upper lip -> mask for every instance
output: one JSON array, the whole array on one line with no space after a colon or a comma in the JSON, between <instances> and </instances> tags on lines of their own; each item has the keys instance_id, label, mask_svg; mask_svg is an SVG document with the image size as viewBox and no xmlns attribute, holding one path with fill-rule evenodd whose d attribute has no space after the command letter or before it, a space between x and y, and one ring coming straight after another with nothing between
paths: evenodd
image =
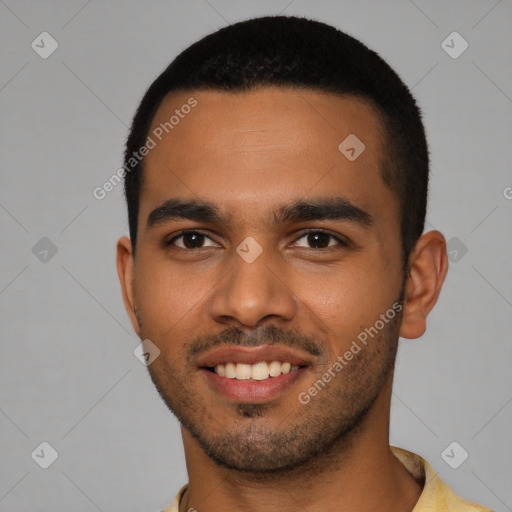
<instances>
[{"instance_id":1,"label":"upper lip","mask_svg":"<svg viewBox=\"0 0 512 512\"><path fill-rule=\"evenodd\" d=\"M288 362L292 365L303 366L312 364L312 356L306 354L299 350L287 347L263 345L255 347L239 346L230 346L215 348L200 356L197 360L197 367L215 367L216 365L230 362L234 363L255 364L261 362L269 362L273 361Z\"/></svg>"}]
</instances>

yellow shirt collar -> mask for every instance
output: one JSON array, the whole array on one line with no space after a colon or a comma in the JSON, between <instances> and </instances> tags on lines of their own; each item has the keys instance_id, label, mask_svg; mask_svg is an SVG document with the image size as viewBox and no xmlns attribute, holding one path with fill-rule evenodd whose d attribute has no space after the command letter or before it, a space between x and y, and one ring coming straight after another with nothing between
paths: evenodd
<instances>
[{"instance_id":1,"label":"yellow shirt collar","mask_svg":"<svg viewBox=\"0 0 512 512\"><path fill-rule=\"evenodd\" d=\"M440 479L426 460L416 454L394 446L390 446L391 451L400 461L412 476L417 480L425 482L422 494L412 512L493 512L492 510L482 506L464 500L458 496ZM161 512L179 512L179 504L181 499L187 488L188 484L186 484L180 490L173 503Z\"/></svg>"}]
</instances>

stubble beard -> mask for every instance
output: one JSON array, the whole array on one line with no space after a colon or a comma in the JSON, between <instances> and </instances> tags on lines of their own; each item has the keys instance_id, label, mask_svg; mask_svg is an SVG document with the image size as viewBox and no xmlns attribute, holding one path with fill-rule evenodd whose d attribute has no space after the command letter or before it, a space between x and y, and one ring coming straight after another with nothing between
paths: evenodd
<instances>
[{"instance_id":1,"label":"stubble beard","mask_svg":"<svg viewBox=\"0 0 512 512\"><path fill-rule=\"evenodd\" d=\"M297 471L319 472L328 459L339 459L343 452L349 449L356 435L364 428L365 420L386 383L392 378L398 343L399 315L392 320L373 338L361 350L307 405L301 405L297 399L297 409L277 424L266 419L273 411L275 404L239 404L232 407L233 422L222 428L200 396L192 390L188 384L192 375L166 364L163 360L158 360L148 367L151 378L164 402L212 460L221 467L252 474L256 478L273 478L276 474ZM328 366L320 366L315 381L333 364L336 356L330 355Z\"/></svg>"}]
</instances>

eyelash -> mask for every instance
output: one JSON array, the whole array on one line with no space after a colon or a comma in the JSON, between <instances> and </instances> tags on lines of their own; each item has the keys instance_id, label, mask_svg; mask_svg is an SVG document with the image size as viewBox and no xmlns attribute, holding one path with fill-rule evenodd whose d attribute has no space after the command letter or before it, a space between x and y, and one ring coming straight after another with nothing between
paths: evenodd
<instances>
[{"instance_id":1,"label":"eyelash","mask_svg":"<svg viewBox=\"0 0 512 512\"><path fill-rule=\"evenodd\" d=\"M304 232L297 238L294 240L296 241L309 235L316 233L326 235L333 239L337 241L339 246L343 247L347 247L349 245L348 242L338 237L327 231L315 229ZM183 230L178 234L171 238L171 239L164 242L165 247L173 246L175 241L180 238L188 234L192 234L192 233L201 235L213 241L208 235L199 230ZM325 248L315 248L309 247L309 249L316 251L331 249L336 246L329 246ZM191 251L201 249L203 248L201 247L195 249L191 249L179 247L181 249L187 251Z\"/></svg>"}]
</instances>

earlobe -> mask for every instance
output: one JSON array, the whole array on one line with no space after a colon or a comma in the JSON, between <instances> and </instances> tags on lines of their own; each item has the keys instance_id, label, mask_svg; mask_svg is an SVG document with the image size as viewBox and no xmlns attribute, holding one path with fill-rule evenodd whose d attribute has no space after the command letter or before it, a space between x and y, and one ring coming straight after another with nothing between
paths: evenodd
<instances>
[{"instance_id":1,"label":"earlobe","mask_svg":"<svg viewBox=\"0 0 512 512\"><path fill-rule=\"evenodd\" d=\"M409 271L405 287L404 305L400 336L406 338L418 338L426 331L426 319L438 299L448 268L448 263L445 237L438 231L430 231L421 236L410 256L409 263Z\"/></svg>"},{"instance_id":2,"label":"earlobe","mask_svg":"<svg viewBox=\"0 0 512 512\"><path fill-rule=\"evenodd\" d=\"M123 237L118 240L117 247L117 269L122 291L124 304L135 332L140 336L140 326L136 316L134 298L134 260L132 246L130 238L126 237Z\"/></svg>"}]
</instances>

